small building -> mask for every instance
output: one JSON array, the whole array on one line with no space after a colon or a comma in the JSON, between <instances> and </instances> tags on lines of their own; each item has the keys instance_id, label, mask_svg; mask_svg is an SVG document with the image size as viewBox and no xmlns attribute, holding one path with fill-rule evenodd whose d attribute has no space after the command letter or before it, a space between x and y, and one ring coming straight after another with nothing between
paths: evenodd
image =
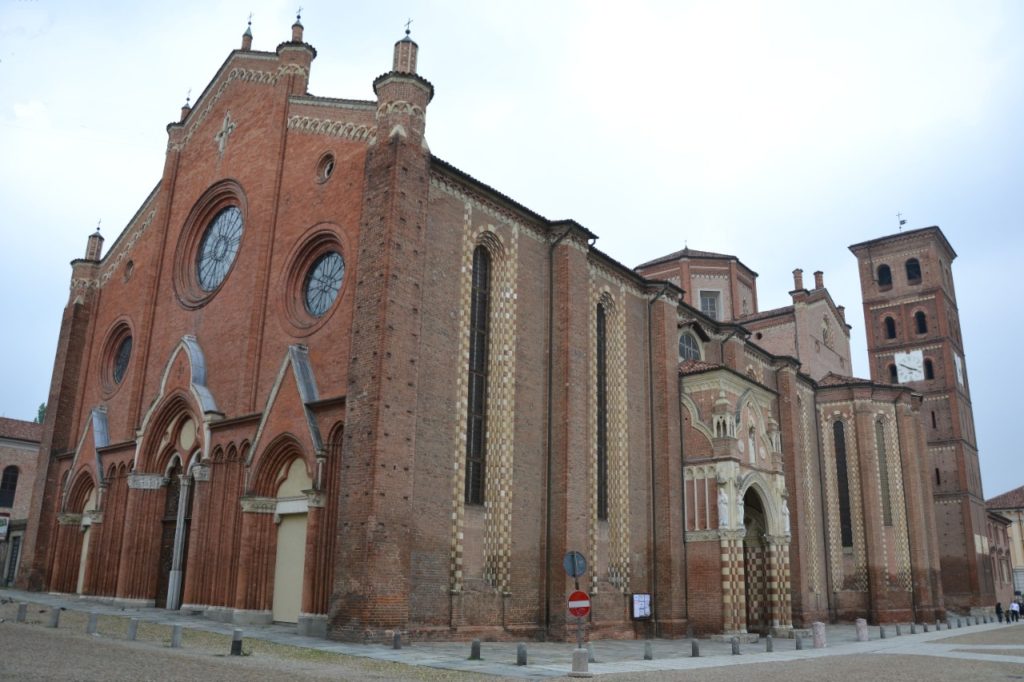
<instances>
[{"instance_id":1,"label":"small building","mask_svg":"<svg viewBox=\"0 0 1024 682\"><path fill-rule=\"evenodd\" d=\"M17 577L18 566L29 514L43 425L38 423L0 417L0 586L11 586Z\"/></svg>"}]
</instances>

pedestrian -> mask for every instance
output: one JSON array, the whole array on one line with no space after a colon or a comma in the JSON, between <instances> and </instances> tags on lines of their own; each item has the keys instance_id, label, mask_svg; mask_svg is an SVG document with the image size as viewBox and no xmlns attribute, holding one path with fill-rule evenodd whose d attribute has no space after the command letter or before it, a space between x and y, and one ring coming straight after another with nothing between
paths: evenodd
<instances>
[{"instance_id":1,"label":"pedestrian","mask_svg":"<svg viewBox=\"0 0 1024 682\"><path fill-rule=\"evenodd\" d=\"M995 609L995 613L999 623L1003 622L1003 609L1000 601L996 603Z\"/></svg>"},{"instance_id":2,"label":"pedestrian","mask_svg":"<svg viewBox=\"0 0 1024 682\"><path fill-rule=\"evenodd\" d=\"M1020 604L1015 598L1010 604L1010 620L1013 622L1018 622L1020 615Z\"/></svg>"}]
</instances>

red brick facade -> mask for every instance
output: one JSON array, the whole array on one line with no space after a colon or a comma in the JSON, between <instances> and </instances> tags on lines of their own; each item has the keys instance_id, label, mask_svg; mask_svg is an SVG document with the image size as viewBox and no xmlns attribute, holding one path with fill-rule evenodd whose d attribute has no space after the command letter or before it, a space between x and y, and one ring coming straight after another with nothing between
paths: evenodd
<instances>
[{"instance_id":1,"label":"red brick facade","mask_svg":"<svg viewBox=\"0 0 1024 682\"><path fill-rule=\"evenodd\" d=\"M918 502L932 495L918 397L905 388L849 378L848 326L819 280L813 292L795 288L793 309L779 314L805 339L789 350L758 331L756 275L733 257L682 252L658 260L683 278L630 270L594 248L591 233L577 223L549 221L437 158L425 147L424 132L433 86L415 72L417 45L407 38L395 45L393 70L374 80L375 102L311 97L305 90L314 53L297 26L273 53L252 51L248 34L180 122L171 124L164 175L137 215L103 257L98 234L75 264L54 372L35 499L38 520L29 534L22 584L135 604L183 608L238 622L296 621L300 631L361 642L398 629L419 637L571 637L564 599L574 585L561 568L567 550L583 551L590 567L579 582L594 598L590 629L609 638L790 629L828 618L932 619L944 611L933 510ZM720 281L728 315L711 318L689 299L691 259ZM633 621L629 615L634 592L652 595L652 619ZM847 466L837 468L834 423L844 423ZM340 284L318 267L344 259ZM680 356L680 335L688 335L697 358ZM335 292L321 308L309 297Z\"/></svg>"}]
</instances>

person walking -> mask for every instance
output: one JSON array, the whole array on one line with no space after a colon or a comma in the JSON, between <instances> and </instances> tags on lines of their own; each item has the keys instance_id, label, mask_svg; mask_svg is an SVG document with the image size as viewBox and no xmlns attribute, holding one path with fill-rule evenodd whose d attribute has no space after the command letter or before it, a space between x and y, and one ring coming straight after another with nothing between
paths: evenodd
<instances>
[{"instance_id":1,"label":"person walking","mask_svg":"<svg viewBox=\"0 0 1024 682\"><path fill-rule=\"evenodd\" d=\"M1019 621L1020 613L1020 603L1015 599L1009 604L1010 611L1009 615L1010 617L1010 621L1015 622L1015 623Z\"/></svg>"},{"instance_id":2,"label":"person walking","mask_svg":"<svg viewBox=\"0 0 1024 682\"><path fill-rule=\"evenodd\" d=\"M995 606L995 614L999 623L1003 622L1003 609L1000 601Z\"/></svg>"}]
</instances>

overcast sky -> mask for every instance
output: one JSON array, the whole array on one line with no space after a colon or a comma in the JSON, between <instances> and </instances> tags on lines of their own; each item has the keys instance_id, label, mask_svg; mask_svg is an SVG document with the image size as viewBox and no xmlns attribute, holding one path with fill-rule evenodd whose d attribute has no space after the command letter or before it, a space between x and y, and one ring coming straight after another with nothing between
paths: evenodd
<instances>
[{"instance_id":1,"label":"overcast sky","mask_svg":"<svg viewBox=\"0 0 1024 682\"><path fill-rule=\"evenodd\" d=\"M319 50L310 79L311 94L373 100L371 80L391 67L392 48L411 16L413 37L420 45L419 70L437 89L427 117L427 137L433 153L549 218L573 218L600 236L598 247L629 267L685 246L736 255L757 273L760 309L788 305L793 269L822 270L834 301L848 307L855 374L869 376L856 262L847 245L896 232L899 211L913 228L939 224L960 257L953 262L986 498L1024 484L1024 459L1012 434L1015 389L1022 380L1019 340L1024 200L1024 2L677 2L461 1L372 3L305 0L302 15L306 40ZM0 272L0 415L30 420L47 396L62 310L67 300L71 259L80 257L99 219L109 247L161 176L168 123L176 119L190 89L194 101L241 38L251 10L255 49L271 51L289 37L297 3L249 2L98 3L0 0L0 200L5 257Z\"/></svg>"}]
</instances>

